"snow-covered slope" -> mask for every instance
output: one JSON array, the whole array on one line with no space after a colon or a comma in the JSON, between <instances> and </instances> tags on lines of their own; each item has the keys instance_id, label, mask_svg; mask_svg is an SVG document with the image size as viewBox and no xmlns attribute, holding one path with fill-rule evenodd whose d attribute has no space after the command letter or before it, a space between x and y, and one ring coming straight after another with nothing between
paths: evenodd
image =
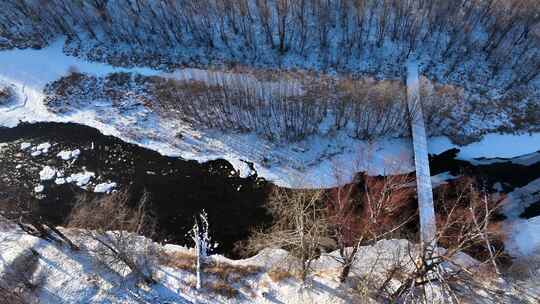
<instances>
[{"instance_id":1,"label":"snow-covered slope","mask_svg":"<svg viewBox=\"0 0 540 304\"><path fill-rule=\"evenodd\" d=\"M372 246L360 247L357 259L347 283L341 285L338 280L340 265L336 260L337 252L325 254L313 263L314 271L308 285L303 285L292 275L271 275L272 269L280 269L287 272L285 259L288 255L286 251L275 249L265 249L252 258L241 260L231 260L221 256L212 256L213 263L220 266L208 271L204 277L206 286L201 290L193 289L195 276L191 264L195 262L192 249L174 245L153 244L155 251L145 251L140 248L148 248L148 240L137 236L132 237L137 249L133 254L145 254L157 283L149 285L139 282L133 274L104 263L99 253L99 243L86 238L85 230L61 229L70 239L82 248L77 252L57 243L49 242L26 234L0 217L0 283L14 286L24 281L34 286L25 293L32 303L184 303L377 303L368 297L377 290L364 290L357 287L370 288L371 284L380 284L388 271L398 263L406 269L414 264L408 254L411 244L404 240L381 240ZM533 283L527 290L516 290L509 285L501 286L490 285L486 280L485 285L464 293L463 303L533 303L536 290ZM478 262L465 255L458 255L454 262L473 270ZM439 294L432 303L443 303L445 297ZM221 293L231 287L234 294ZM220 281L227 282L225 287L215 284ZM437 287L433 285L433 290L437 295Z\"/></svg>"},{"instance_id":2,"label":"snow-covered slope","mask_svg":"<svg viewBox=\"0 0 540 304\"><path fill-rule=\"evenodd\" d=\"M524 186L516 189L507 195L502 204L502 211L507 218L505 222L505 226L508 231L508 237L506 241L506 250L514 256L528 256L540 252L540 216L535 217L528 219L520 218L520 215L532 204L540 201L540 179L537 179Z\"/></svg>"}]
</instances>

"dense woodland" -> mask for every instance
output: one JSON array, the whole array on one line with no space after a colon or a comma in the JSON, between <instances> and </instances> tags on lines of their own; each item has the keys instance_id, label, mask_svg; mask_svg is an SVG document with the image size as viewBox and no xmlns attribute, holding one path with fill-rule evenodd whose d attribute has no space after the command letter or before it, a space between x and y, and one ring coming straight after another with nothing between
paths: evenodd
<instances>
[{"instance_id":1,"label":"dense woodland","mask_svg":"<svg viewBox=\"0 0 540 304\"><path fill-rule=\"evenodd\" d=\"M297 140L325 129L347 129L353 138L368 139L383 135L402 135L407 133L404 102L405 90L402 80L406 59L416 57L421 65L421 72L433 85L423 92L424 109L430 135L448 135L460 144L474 141L486 132L534 131L539 129L540 101L540 8L534 0L389 0L385 1L365 0L204 0L198 1L98 0L0 1L0 48L27 47L43 47L62 35L67 38L64 52L94 61L105 61L114 65L130 66L134 65L151 66L168 70L184 66L224 69L250 74L231 76L211 72L203 81L154 80L152 87L142 90L156 99L154 105L160 113L194 125L225 130L255 131L272 140ZM365 74L385 81L366 80ZM50 101L66 95L54 93ZM139 93L139 88L129 85L129 89ZM258 73L256 80L248 79ZM88 92L88 87L78 91ZM104 82L92 82L98 86Z\"/></svg>"},{"instance_id":2,"label":"dense woodland","mask_svg":"<svg viewBox=\"0 0 540 304\"><path fill-rule=\"evenodd\" d=\"M540 20L540 8L536 0L303 0L162 0L158 1L138 0L52 0L48 1L26 0L1 0L0 25L0 43L3 47L44 45L57 35L66 35L72 52L98 60L106 60L119 65L141 64L170 67L185 64L248 64L357 72L366 72L399 75L405 58L413 53L426 60L425 74L444 79L467 80L474 85L488 85L505 90L527 84L540 74L539 24Z\"/></svg>"}]
</instances>

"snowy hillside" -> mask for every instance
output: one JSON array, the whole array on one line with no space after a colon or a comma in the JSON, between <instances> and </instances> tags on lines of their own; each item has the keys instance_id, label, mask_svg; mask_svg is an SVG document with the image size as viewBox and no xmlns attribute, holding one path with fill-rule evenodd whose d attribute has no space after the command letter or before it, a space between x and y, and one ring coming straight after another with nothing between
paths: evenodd
<instances>
[{"instance_id":1,"label":"snowy hillside","mask_svg":"<svg viewBox=\"0 0 540 304\"><path fill-rule=\"evenodd\" d=\"M219 256L212 256L213 266L207 268L205 287L199 291L194 288L194 251L180 246L153 244L141 237L132 236L139 256L147 260L158 282L149 286L139 281L136 276L118 265L112 268L99 256L99 244L85 238L84 230L61 230L81 247L81 251L74 251L63 245L29 236L12 224L2 221L0 233L0 278L8 280L14 290L21 290L32 302L47 303L259 303L364 303L377 303L377 298L366 298L373 290L366 293L358 288L370 281L375 285L380 284L387 270L398 261L411 268L411 260L407 255L409 242L401 240L383 240L372 246L362 247L353 271L353 278L349 284L340 285L337 279L339 265L333 258L337 253L325 255L315 262L315 271L308 286L304 286L284 268L287 263L287 253L282 250L268 249L251 258L243 260L232 260ZM500 284L495 281L485 280L484 285L471 293L464 291L464 303L532 303L540 290L530 282L524 281L517 284ZM463 255L455 260L460 265L466 265L471 271L478 264L472 258ZM35 287L29 289L21 287L25 281ZM438 295L434 303L443 303L443 298ZM438 286L434 286L435 294Z\"/></svg>"}]
</instances>

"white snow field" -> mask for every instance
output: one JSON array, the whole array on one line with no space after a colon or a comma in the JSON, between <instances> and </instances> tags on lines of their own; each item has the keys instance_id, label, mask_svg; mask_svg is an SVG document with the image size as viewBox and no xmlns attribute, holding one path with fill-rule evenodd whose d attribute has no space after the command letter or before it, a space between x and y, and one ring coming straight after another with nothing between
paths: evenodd
<instances>
[{"instance_id":1,"label":"white snow field","mask_svg":"<svg viewBox=\"0 0 540 304\"><path fill-rule=\"evenodd\" d=\"M413 170L412 145L410 139L385 138L370 142L355 140L340 132L323 136L313 136L299 142L287 145L269 142L254 134L241 134L193 129L189 126L166 120L149 113L144 122L136 121L129 114L112 112L103 118L103 110L110 110L105 106L96 104L76 112L62 115L49 112L43 103L43 89L46 84L68 74L70 70L101 76L114 72L131 72L146 75L161 75L165 77L192 78L204 78L204 70L187 69L168 74L148 68L117 68L106 64L87 62L63 53L64 40L60 39L41 50L26 49L22 50L17 49L0 52L0 83L14 85L18 95L18 102L11 107L0 109L0 126L13 127L22 122L74 122L97 128L102 132L159 152L164 155L204 161L222 158L228 160L245 176L249 169L242 160L254 162L259 175L273 181L279 185L295 187L328 187L349 181L354 172L365 170L374 175L395 172L409 172ZM482 157L512 157L540 150L540 132L530 135L509 135L489 134L481 141L461 148L460 158L467 159ZM427 139L429 153L438 153L455 146L445 137ZM336 167L342 167L341 172L336 172ZM183 135L182 139L176 138L178 133Z\"/></svg>"},{"instance_id":2,"label":"white snow field","mask_svg":"<svg viewBox=\"0 0 540 304\"><path fill-rule=\"evenodd\" d=\"M336 260L338 252L326 253L313 263L314 275L310 277L309 285L303 287L298 279L291 277L275 280L270 277L269 269L286 269L288 252L280 249L265 249L252 258L234 261L218 255L211 256L214 261L234 267L255 266L260 268L254 274L240 277L230 281L229 286L238 290L236 298L228 298L218 294L208 287L198 290L192 287L196 275L187 269L174 267L153 258L148 259L148 265L152 270L157 283L150 286L138 282L134 275L116 268L105 266L97 254L98 242L86 237L83 230L59 228L64 234L81 247L81 251L73 251L69 247L28 235L15 225L0 218L0 276L5 276L24 265L24 272L29 280L38 284L32 293L42 303L173 303L177 304L192 303L286 303L290 304L321 303L379 303L373 299L367 300L365 294L354 289L357 283L352 279L342 285L337 279L341 266ZM409 248L414 248L407 240L380 240L371 246L359 247L358 257L351 270L351 276L361 278L366 285L374 283L379 284L384 280L384 273L393 267L397 261L407 269L412 269L414 260L409 256ZM532 282L525 292L506 286L491 285L492 280L486 280L471 290L471 300L465 303L534 303L507 301L513 299L533 301L531 294L539 288ZM134 255L143 255L145 249L154 246L163 255L186 257L193 256L195 250L175 245L162 245L151 243L143 237L133 235ZM453 259L455 263L472 270L480 264L464 253ZM445 297L434 283L435 303L447 303ZM206 287L216 282L217 278L206 275L202 277ZM483 286L491 292L485 294ZM398 284L393 280L392 286ZM454 267L449 264L444 267Z\"/></svg>"}]
</instances>

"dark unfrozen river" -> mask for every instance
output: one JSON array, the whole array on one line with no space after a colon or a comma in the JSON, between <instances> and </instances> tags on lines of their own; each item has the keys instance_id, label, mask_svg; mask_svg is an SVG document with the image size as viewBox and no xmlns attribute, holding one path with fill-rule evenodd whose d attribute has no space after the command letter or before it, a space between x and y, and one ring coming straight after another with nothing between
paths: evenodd
<instances>
[{"instance_id":1,"label":"dark unfrozen river","mask_svg":"<svg viewBox=\"0 0 540 304\"><path fill-rule=\"evenodd\" d=\"M193 225L193 217L203 209L208 213L212 238L219 243L218 252L233 256L232 250L235 242L245 239L251 230L259 226L268 224L271 220L263 207L272 184L254 175L243 179L226 160L217 160L204 163L163 156L154 151L130 144L111 136L105 136L95 129L81 125L69 123L38 123L34 124L22 124L12 129L0 128L0 199L14 191L32 193L40 215L57 225L63 225L78 195L85 193L92 196L107 195L92 193L95 185L105 182L117 183L116 189L129 189L135 200L145 191L149 193L152 201L151 210L158 220L158 241L190 245L190 239L186 235ZM505 192L525 185L540 176L540 162L526 166L504 161L485 165L476 165L455 159L455 151L451 150L430 158L432 175L448 171L454 175L466 174L476 177L488 189L492 189L494 184L499 183ZM44 181L40 180L40 172L47 166L62 171L64 176L85 172L95 173L85 190L74 183L56 184L54 179ZM528 218L540 215L540 201L525 209L521 217ZM70 151L78 149L82 152L76 159L64 160L56 155L62 151ZM45 143L51 144L47 152L37 156L31 156L32 148ZM36 192L35 187L40 185L44 187L42 192ZM23 144L32 146L24 150L20 148Z\"/></svg>"},{"instance_id":2,"label":"dark unfrozen river","mask_svg":"<svg viewBox=\"0 0 540 304\"><path fill-rule=\"evenodd\" d=\"M269 219L263 206L270 184L254 175L246 178L240 178L230 163L223 160L210 161L202 164L173 157L165 157L154 151L124 142L114 137L101 134L98 130L81 125L68 123L38 123L34 124L22 124L12 129L0 128L0 143L4 143L0 159L0 193L20 189L33 193L38 200L39 213L57 225L63 224L78 194L85 192L95 195L106 195L92 193L93 184L104 182L114 182L118 184L117 189L126 188L136 197L147 191L150 195L152 203L152 211L158 219L158 240L182 244L190 241L185 235L192 228L194 216L204 208L208 213L212 237L221 244L217 252L230 253L235 241L245 239L252 228L268 223ZM58 185L53 181L40 181L40 171L46 166L63 170L65 175L87 171L95 174L86 192L74 183ZM43 143L51 144L48 153L32 157L30 148L26 151L21 150L22 143L29 143L34 147ZM76 160L64 161L56 155L61 151L66 151L78 149L82 152ZM34 188L40 184L44 186L43 192L35 193Z\"/></svg>"}]
</instances>

